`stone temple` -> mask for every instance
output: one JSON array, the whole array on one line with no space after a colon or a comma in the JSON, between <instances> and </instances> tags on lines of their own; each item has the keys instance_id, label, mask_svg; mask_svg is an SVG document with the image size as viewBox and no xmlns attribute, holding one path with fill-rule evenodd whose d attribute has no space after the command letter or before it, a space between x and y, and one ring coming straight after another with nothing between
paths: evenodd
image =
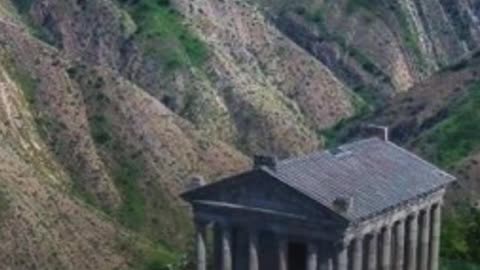
<instances>
[{"instance_id":1,"label":"stone temple","mask_svg":"<svg viewBox=\"0 0 480 270\"><path fill-rule=\"evenodd\" d=\"M257 157L252 170L206 185L188 191L181 196L192 205L196 230L196 249L197 269L234 270L419 270L438 270L442 202L446 188L455 178L413 154L388 141L372 138L344 145L333 150L317 152L301 157L278 161L273 158Z\"/></svg>"}]
</instances>

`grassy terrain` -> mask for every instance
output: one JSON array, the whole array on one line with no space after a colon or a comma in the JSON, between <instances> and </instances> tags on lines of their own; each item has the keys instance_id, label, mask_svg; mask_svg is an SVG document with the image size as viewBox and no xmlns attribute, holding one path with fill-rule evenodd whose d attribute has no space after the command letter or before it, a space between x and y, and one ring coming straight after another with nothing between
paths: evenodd
<instances>
[{"instance_id":1,"label":"grassy terrain","mask_svg":"<svg viewBox=\"0 0 480 270\"><path fill-rule=\"evenodd\" d=\"M145 224L145 199L137 184L140 177L142 177L142 172L141 165L131 160L124 160L123 163L118 166L114 173L114 177L116 184L120 191L123 197L123 203L118 213L118 218L123 225L129 228L138 230Z\"/></svg>"},{"instance_id":2,"label":"grassy terrain","mask_svg":"<svg viewBox=\"0 0 480 270\"><path fill-rule=\"evenodd\" d=\"M457 207L456 211L445 218L442 225L442 241L441 252L442 258L446 259L442 261L443 269L448 270L452 269L467 270L474 270L480 269L480 211L468 207L468 206L463 205Z\"/></svg>"},{"instance_id":3,"label":"grassy terrain","mask_svg":"<svg viewBox=\"0 0 480 270\"><path fill-rule=\"evenodd\" d=\"M208 58L208 51L206 46L182 23L182 19L179 14L169 7L169 2L166 0L156 1L158 0L141 0L131 4L125 4L126 8L134 20L138 27L135 37L140 41L146 52L161 64L163 70L169 71L184 67L201 65Z\"/></svg>"},{"instance_id":4,"label":"grassy terrain","mask_svg":"<svg viewBox=\"0 0 480 270\"><path fill-rule=\"evenodd\" d=\"M112 161L110 173L121 196L122 202L119 208L113 213L104 211L125 227L143 235L146 224L146 213L151 210L146 209L146 200L139 184L144 175L143 163L139 160L133 159L121 150L124 146L114 135L115 130L110 119L101 110L94 113L89 120L91 133L94 141L100 149L103 149L104 153L109 155ZM170 270L181 269L182 259L175 251L166 249L165 246L152 240L143 240L136 238L123 243L125 249L132 249L128 247L132 245L137 252L135 262L135 269L144 270ZM106 97L101 94L97 94L96 99L100 108L106 108L108 102ZM81 194L85 201L89 202L88 194Z\"/></svg>"},{"instance_id":5,"label":"grassy terrain","mask_svg":"<svg viewBox=\"0 0 480 270\"><path fill-rule=\"evenodd\" d=\"M111 174L122 197L122 204L115 215L121 224L130 229L140 231L145 223L145 199L138 185L139 179L143 176L141 163L125 156L120 149L122 149L122 143L117 140L113 134L114 129L108 117L99 112L89 118L91 134L94 141L99 147L112 155L114 162ZM99 93L96 98L101 106L108 106L102 102L106 102L106 99Z\"/></svg>"},{"instance_id":6,"label":"grassy terrain","mask_svg":"<svg viewBox=\"0 0 480 270\"><path fill-rule=\"evenodd\" d=\"M480 270L480 265L477 265L469 263L463 261L447 260L442 260L440 268L440 270Z\"/></svg>"},{"instance_id":7,"label":"grassy terrain","mask_svg":"<svg viewBox=\"0 0 480 270\"><path fill-rule=\"evenodd\" d=\"M401 32L401 37L403 40L405 45L409 50L412 54L415 60L421 71L423 71L427 68L427 64L423 56L422 52L420 48L420 42L418 34L410 25L407 18L406 11L398 7L392 10L394 12L399 24Z\"/></svg>"},{"instance_id":8,"label":"grassy terrain","mask_svg":"<svg viewBox=\"0 0 480 270\"><path fill-rule=\"evenodd\" d=\"M184 265L186 264L186 259L180 255L167 249L160 245L154 245L149 241L145 239L132 236L119 240L119 250L132 250L134 259L132 269L145 270L177 270L184 269Z\"/></svg>"},{"instance_id":9,"label":"grassy terrain","mask_svg":"<svg viewBox=\"0 0 480 270\"><path fill-rule=\"evenodd\" d=\"M447 167L453 165L469 154L480 148L480 125L478 124L480 121L480 83L476 83L470 88L468 97L458 106L452 109L448 118L437 125L425 138L422 143L425 143L424 150L433 160L439 164Z\"/></svg>"},{"instance_id":10,"label":"grassy terrain","mask_svg":"<svg viewBox=\"0 0 480 270\"><path fill-rule=\"evenodd\" d=\"M8 57L3 57L0 54L0 64L5 67L6 71L13 81L17 83L23 92L25 98L29 104L33 105L35 102L35 95L38 83L38 81L31 76L28 72L17 65L14 60Z\"/></svg>"}]
</instances>

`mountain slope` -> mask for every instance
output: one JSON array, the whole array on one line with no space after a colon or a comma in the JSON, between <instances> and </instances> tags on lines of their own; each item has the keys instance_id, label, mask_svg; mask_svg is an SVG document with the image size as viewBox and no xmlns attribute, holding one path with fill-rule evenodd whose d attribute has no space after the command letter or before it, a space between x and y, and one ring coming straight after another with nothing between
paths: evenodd
<instances>
[{"instance_id":1,"label":"mountain slope","mask_svg":"<svg viewBox=\"0 0 480 270\"><path fill-rule=\"evenodd\" d=\"M0 62L2 69L2 97L6 124L0 130L18 139L1 148L8 152L10 147L26 149L19 158L11 160L12 168L35 167L27 169L45 173L32 180L32 192L46 190L50 195L44 203L42 198L31 198L30 204L37 205L38 209L31 212L46 212L50 204L71 203L73 209L80 207L93 222L103 224L94 213L73 198L78 196L87 202L100 208L120 223L103 222L113 231L96 231L94 227L85 227L96 237L105 239L105 245L116 247L124 229L120 225L178 247L186 243L189 224L186 214L176 196L194 174L204 175L210 179L234 172L249 165L248 159L228 145L214 139L207 138L191 124L177 116L149 94L106 68L91 68L74 61L67 60L58 50L41 42L31 35L31 29L21 23L20 16L4 17L0 21ZM112 269L117 266L92 261L77 254L86 269ZM51 176L52 172L62 174L55 178L60 189L51 189L40 181L35 188L33 181ZM49 221L47 217L38 216L26 224L18 227L36 233L35 224ZM0 175L9 180L27 181L14 174L7 168L0 169ZM55 238L50 237L53 252L70 252ZM123 260L118 265L130 262L132 256L113 249L112 254ZM80 231L82 221L80 217L65 226ZM22 187L22 182L12 182L5 189L8 194L14 193L16 183ZM86 243L84 253L96 253ZM59 212L50 213L54 218L67 210L60 208ZM33 249L40 243L29 243L25 247ZM75 247L75 240L67 246ZM24 207L25 215L30 211ZM19 112L13 111L16 105ZM69 269L73 264L64 266ZM111 249L106 246L105 252Z\"/></svg>"},{"instance_id":2,"label":"mountain slope","mask_svg":"<svg viewBox=\"0 0 480 270\"><path fill-rule=\"evenodd\" d=\"M463 177L457 195L462 196L478 186L478 146L470 134L458 132L475 123L464 119L463 115L477 115L476 83L480 65L476 46L479 36L478 14L480 7L471 1L427 0L364 1L360 0L309 1L258 0L254 1L174 0L168 1L146 0L0 0L0 204L1 238L6 244L2 246L1 263L13 269L160 269L188 252L191 227L188 211L178 196L196 175L211 180L251 167L252 154L271 154L283 157L305 153L322 147L334 135L339 141L362 135L362 124L374 122L391 125L393 139L446 166L450 165ZM459 142L465 151L457 152L438 133Z\"/></svg>"},{"instance_id":3,"label":"mountain slope","mask_svg":"<svg viewBox=\"0 0 480 270\"><path fill-rule=\"evenodd\" d=\"M1 204L0 217L1 237L2 242L0 259L2 267L8 269L126 269L135 264L133 253L137 252L135 247L122 248L123 242L127 243L130 236L110 220L72 196L69 187L68 176L52 156L37 130L34 117L31 113L22 85L17 83L10 74L12 67L5 67L3 60L0 65L0 197ZM2 58L5 54L2 48Z\"/></svg>"},{"instance_id":4,"label":"mountain slope","mask_svg":"<svg viewBox=\"0 0 480 270\"><path fill-rule=\"evenodd\" d=\"M401 0L387 1L383 0L365 1L361 0L321 1L304 0L295 2L276 0L251 0L262 6L281 30L325 64L340 78L359 93L368 98L381 101L395 93L407 90L444 67L454 64L463 57L468 57L477 50L480 31L479 19L480 11L478 4L471 1L430 0L426 1L412 0Z\"/></svg>"},{"instance_id":5,"label":"mountain slope","mask_svg":"<svg viewBox=\"0 0 480 270\"><path fill-rule=\"evenodd\" d=\"M119 72L145 89L156 98L212 136L234 144L245 152L250 153L261 151L273 152L282 155L307 151L319 145L315 132L353 114L355 98L351 98L347 88L323 66L269 25L261 14L249 5L228 1L220 5L210 2L192 4L212 9L209 17L199 18L196 12L190 13L187 2L177 1L171 2L183 15L179 14L170 7L158 5L155 1L143 0L130 3L126 1L120 6L110 1L94 1L80 4L74 1L50 1L34 1L31 12L35 22L57 36L58 47L72 58L80 58L88 63L102 65ZM185 15L197 30L195 35L188 32L180 22ZM224 12L226 20L230 15L244 14L245 18L220 23L218 14ZM257 132L259 126L269 126L265 133ZM246 114L233 114L234 110L250 112ZM230 38L238 38L241 42L231 43ZM167 47L157 47L163 43ZM202 49L208 45L208 51ZM103 14L96 14L100 9ZM250 19L256 22L252 25Z\"/></svg>"}]
</instances>

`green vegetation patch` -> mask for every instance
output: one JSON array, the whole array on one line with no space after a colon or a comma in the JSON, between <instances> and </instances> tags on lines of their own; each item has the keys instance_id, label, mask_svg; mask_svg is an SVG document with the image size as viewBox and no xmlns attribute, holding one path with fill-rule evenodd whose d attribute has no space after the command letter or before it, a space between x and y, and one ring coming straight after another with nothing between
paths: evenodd
<instances>
[{"instance_id":1,"label":"green vegetation patch","mask_svg":"<svg viewBox=\"0 0 480 270\"><path fill-rule=\"evenodd\" d=\"M448 118L440 123L429 133L424 141L428 145L427 149L431 149L429 154L439 165L450 166L454 164L480 148L480 120L480 83L477 82L470 88L468 96L459 105L452 109Z\"/></svg>"},{"instance_id":2,"label":"green vegetation patch","mask_svg":"<svg viewBox=\"0 0 480 270\"><path fill-rule=\"evenodd\" d=\"M183 17L171 8L168 0L141 0L131 4L125 4L127 9L134 20L138 27L135 36L145 50L147 54L155 58L160 63L165 71L169 71L184 67L192 66L200 66L208 57L208 50L205 44L199 38L194 35L182 21Z\"/></svg>"},{"instance_id":3,"label":"green vegetation patch","mask_svg":"<svg viewBox=\"0 0 480 270\"><path fill-rule=\"evenodd\" d=\"M154 244L149 240L142 237L138 235L133 235L123 236L118 239L118 249L122 252L126 252L132 255L133 260L132 263L133 265L132 269L145 270L176 270L185 269L186 261L184 257L170 250L159 244Z\"/></svg>"},{"instance_id":4,"label":"green vegetation patch","mask_svg":"<svg viewBox=\"0 0 480 270\"><path fill-rule=\"evenodd\" d=\"M7 194L9 193L2 188L0 188L0 223L2 222L5 217L6 214L10 207L10 201Z\"/></svg>"},{"instance_id":5,"label":"green vegetation patch","mask_svg":"<svg viewBox=\"0 0 480 270\"><path fill-rule=\"evenodd\" d=\"M140 178L143 177L143 172L142 167L139 163L132 160L123 160L114 171L113 176L117 187L122 195L123 202L118 212L118 219L123 225L131 229L139 230L145 225L145 199L143 194L138 185Z\"/></svg>"},{"instance_id":6,"label":"green vegetation patch","mask_svg":"<svg viewBox=\"0 0 480 270\"><path fill-rule=\"evenodd\" d=\"M17 83L23 92L24 96L28 103L33 105L36 99L35 97L38 84L38 80L33 78L29 72L16 64L15 60L6 57L4 58L0 58L0 63L5 69L8 74L15 83Z\"/></svg>"},{"instance_id":7,"label":"green vegetation patch","mask_svg":"<svg viewBox=\"0 0 480 270\"><path fill-rule=\"evenodd\" d=\"M419 66L422 72L427 68L427 64L423 56L422 52L420 48L420 42L418 34L411 27L406 16L406 11L400 8L396 8L392 11L394 11L400 27L401 32L401 36L407 49L412 53L414 58L416 62Z\"/></svg>"},{"instance_id":8,"label":"green vegetation patch","mask_svg":"<svg viewBox=\"0 0 480 270\"><path fill-rule=\"evenodd\" d=\"M459 260L441 260L440 270L480 270L480 265L478 265Z\"/></svg>"},{"instance_id":9,"label":"green vegetation patch","mask_svg":"<svg viewBox=\"0 0 480 270\"><path fill-rule=\"evenodd\" d=\"M480 269L480 211L464 205L456 207L455 212L444 219L442 227L441 250L441 255L444 260L442 263L445 270L454 269Z\"/></svg>"},{"instance_id":10,"label":"green vegetation patch","mask_svg":"<svg viewBox=\"0 0 480 270\"><path fill-rule=\"evenodd\" d=\"M145 198L138 184L143 175L143 166L141 162L125 156L122 151L122 144L115 138L113 133L114 129L108 117L103 114L98 113L89 118L90 126L90 130L95 143L108 153L112 153L112 158L116 161L112 165L112 177L122 197L122 203L116 214L116 216L120 223L130 229L140 231L145 224ZM95 97L101 104L106 101L106 97L100 94Z\"/></svg>"}]
</instances>

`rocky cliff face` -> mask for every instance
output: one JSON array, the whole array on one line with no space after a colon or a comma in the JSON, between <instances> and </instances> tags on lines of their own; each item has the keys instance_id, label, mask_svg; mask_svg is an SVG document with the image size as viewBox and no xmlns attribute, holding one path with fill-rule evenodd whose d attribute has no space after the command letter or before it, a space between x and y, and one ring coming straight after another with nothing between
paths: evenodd
<instances>
[{"instance_id":1,"label":"rocky cliff face","mask_svg":"<svg viewBox=\"0 0 480 270\"><path fill-rule=\"evenodd\" d=\"M350 116L354 113L353 99L347 88L321 63L312 58L303 50L266 22L265 17L252 6L231 1L220 4L208 1L191 3L178 1L172 3L190 22L197 36L209 49L201 65L195 64L195 57L191 57L187 66L172 68L175 63L163 63L166 58L160 48L154 48L162 38L162 24L152 23L148 20L163 20L170 16L178 21L180 15L166 15L150 14L151 18L138 19L135 14L154 1L138 1L132 4L125 3L122 9L113 2L49 1L34 1L32 8L32 16L37 24L45 26L55 39L59 48L72 58L79 58L87 62L108 67L141 86L158 100L171 105L177 113L191 121L210 135L232 143L247 152L266 151L285 155L311 150L320 144L315 134L316 129L330 126L340 119ZM164 7L157 7L159 13L167 12ZM257 133L260 126L270 127ZM184 60L178 59L169 59L173 62ZM101 10L101 15L95 12ZM188 58L188 46L186 52Z\"/></svg>"},{"instance_id":2,"label":"rocky cliff face","mask_svg":"<svg viewBox=\"0 0 480 270\"><path fill-rule=\"evenodd\" d=\"M423 80L441 68L452 64L478 50L479 27L478 18L479 14L478 5L471 1L430 0L426 1L406 0L384 1L380 0L370 1L354 0L332 1L314 1L306 0L293 3L284 1L258 0L258 4L266 9L280 29L331 68L338 77L342 78L351 86L360 90L364 88L375 89L386 94L407 90L415 83Z\"/></svg>"}]
</instances>

